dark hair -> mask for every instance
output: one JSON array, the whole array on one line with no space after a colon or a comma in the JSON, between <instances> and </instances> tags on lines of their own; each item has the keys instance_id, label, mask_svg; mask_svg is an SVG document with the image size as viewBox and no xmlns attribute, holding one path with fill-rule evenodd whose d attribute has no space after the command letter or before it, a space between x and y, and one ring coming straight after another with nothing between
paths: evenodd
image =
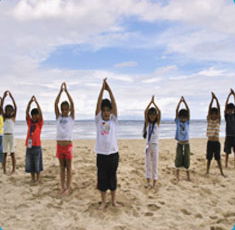
<instances>
[{"instance_id":1,"label":"dark hair","mask_svg":"<svg viewBox=\"0 0 235 230\"><path fill-rule=\"evenodd\" d=\"M106 107L108 107L111 111L112 109L112 105L109 99L103 99L101 103L101 110L102 110Z\"/></svg>"},{"instance_id":2,"label":"dark hair","mask_svg":"<svg viewBox=\"0 0 235 230\"><path fill-rule=\"evenodd\" d=\"M210 113L212 114L213 113L218 114L218 108L214 107L210 109Z\"/></svg>"},{"instance_id":3,"label":"dark hair","mask_svg":"<svg viewBox=\"0 0 235 230\"><path fill-rule=\"evenodd\" d=\"M151 107L148 111L147 116L149 124L150 123L152 123L149 118L149 115L152 114L156 114L156 118L153 123L154 124L158 121L157 110L153 107ZM146 128L147 130L146 122L144 124L143 133L143 137L145 140L147 135L147 131Z\"/></svg>"},{"instance_id":4,"label":"dark hair","mask_svg":"<svg viewBox=\"0 0 235 230\"><path fill-rule=\"evenodd\" d=\"M34 114L39 114L39 112L37 108L35 108L31 110L31 116L36 115Z\"/></svg>"},{"instance_id":5,"label":"dark hair","mask_svg":"<svg viewBox=\"0 0 235 230\"><path fill-rule=\"evenodd\" d=\"M188 117L188 110L184 109L181 109L178 114L179 119L181 117L189 118Z\"/></svg>"},{"instance_id":6,"label":"dark hair","mask_svg":"<svg viewBox=\"0 0 235 230\"><path fill-rule=\"evenodd\" d=\"M230 109L232 110L235 109L235 107L233 103L229 103L227 106L227 110Z\"/></svg>"},{"instance_id":7,"label":"dark hair","mask_svg":"<svg viewBox=\"0 0 235 230\"><path fill-rule=\"evenodd\" d=\"M68 109L70 107L69 103L67 101L63 101L61 104L61 108L64 106L68 106Z\"/></svg>"},{"instance_id":8,"label":"dark hair","mask_svg":"<svg viewBox=\"0 0 235 230\"><path fill-rule=\"evenodd\" d=\"M9 104L5 106L5 112L4 117L9 118L13 117L15 113L14 107L11 105ZM6 114L7 110L8 108L9 110L9 108L13 110L11 111L13 111L11 115L9 116Z\"/></svg>"}]
</instances>

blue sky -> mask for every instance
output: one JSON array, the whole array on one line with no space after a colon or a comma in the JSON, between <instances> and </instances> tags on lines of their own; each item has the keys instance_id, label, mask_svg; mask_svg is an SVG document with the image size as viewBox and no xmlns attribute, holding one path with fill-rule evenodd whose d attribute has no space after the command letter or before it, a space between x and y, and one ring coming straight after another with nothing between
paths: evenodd
<instances>
[{"instance_id":1,"label":"blue sky","mask_svg":"<svg viewBox=\"0 0 235 230\"><path fill-rule=\"evenodd\" d=\"M42 107L45 119L54 119L54 101L59 89L61 82L66 81L75 102L77 119L93 119L98 94L104 77L107 77L117 101L120 119L143 119L143 111L154 93L157 103L162 110L163 118L174 118L176 105L180 97L184 95L191 109L192 118L198 119L206 117L207 109L210 98L210 92L214 91L220 100L222 109L227 95L231 87L234 88L235 72L235 30L234 26L235 18L235 6L233 1L223 0L196 0L192 1L184 0L155 1L145 0L83 0L79 1L71 0L14 0L10 1L2 0L0 4L0 22L1 26L0 43L0 59L1 63L0 72L1 83L0 88L1 94L7 89L11 90L16 99L19 109L18 119L24 119L27 102L34 93Z\"/></svg>"}]
</instances>

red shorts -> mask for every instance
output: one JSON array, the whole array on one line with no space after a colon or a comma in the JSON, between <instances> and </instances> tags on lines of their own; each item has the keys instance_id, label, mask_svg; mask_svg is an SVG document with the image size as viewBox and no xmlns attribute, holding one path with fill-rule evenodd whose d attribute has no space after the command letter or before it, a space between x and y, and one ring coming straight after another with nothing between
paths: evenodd
<instances>
[{"instance_id":1,"label":"red shorts","mask_svg":"<svg viewBox=\"0 0 235 230\"><path fill-rule=\"evenodd\" d=\"M59 159L72 159L73 151L73 145L72 143L66 146L62 146L58 144L57 143L57 148L56 157Z\"/></svg>"}]
</instances>

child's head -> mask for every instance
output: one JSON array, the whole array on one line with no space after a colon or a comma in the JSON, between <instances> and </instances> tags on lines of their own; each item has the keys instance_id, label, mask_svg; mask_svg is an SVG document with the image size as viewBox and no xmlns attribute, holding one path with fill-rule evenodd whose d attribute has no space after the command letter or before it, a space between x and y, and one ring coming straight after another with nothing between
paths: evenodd
<instances>
[{"instance_id":1,"label":"child's head","mask_svg":"<svg viewBox=\"0 0 235 230\"><path fill-rule=\"evenodd\" d=\"M218 119L218 114L219 116L218 112L218 108L214 107L212 109L211 107L210 113L210 117L213 121L214 120Z\"/></svg>"},{"instance_id":2,"label":"child's head","mask_svg":"<svg viewBox=\"0 0 235 230\"><path fill-rule=\"evenodd\" d=\"M226 112L231 115L232 114L234 113L235 107L233 103L229 103L227 106L227 108Z\"/></svg>"},{"instance_id":3,"label":"child's head","mask_svg":"<svg viewBox=\"0 0 235 230\"><path fill-rule=\"evenodd\" d=\"M61 112L63 117L67 117L69 115L70 107L69 103L67 101L63 101L61 104Z\"/></svg>"},{"instance_id":4,"label":"child's head","mask_svg":"<svg viewBox=\"0 0 235 230\"><path fill-rule=\"evenodd\" d=\"M148 121L151 123L156 123L158 119L158 118L157 114L158 116L157 111L154 107L151 107L148 111Z\"/></svg>"},{"instance_id":5,"label":"child's head","mask_svg":"<svg viewBox=\"0 0 235 230\"><path fill-rule=\"evenodd\" d=\"M105 99L103 99L101 103L101 107L102 115L103 120L107 120L106 121L110 119L110 117L112 109L112 105L110 101L111 100Z\"/></svg>"},{"instance_id":6,"label":"child's head","mask_svg":"<svg viewBox=\"0 0 235 230\"><path fill-rule=\"evenodd\" d=\"M188 119L188 110L184 109L181 109L178 114L178 116L181 122L183 123L187 121Z\"/></svg>"},{"instance_id":7,"label":"child's head","mask_svg":"<svg viewBox=\"0 0 235 230\"><path fill-rule=\"evenodd\" d=\"M5 116L10 118L11 117L15 116L14 115L14 111L15 113L14 108L12 105L6 105L5 110Z\"/></svg>"},{"instance_id":8,"label":"child's head","mask_svg":"<svg viewBox=\"0 0 235 230\"><path fill-rule=\"evenodd\" d=\"M37 108L35 108L31 110L31 117L33 122L37 122L39 118L39 112Z\"/></svg>"}]
</instances>

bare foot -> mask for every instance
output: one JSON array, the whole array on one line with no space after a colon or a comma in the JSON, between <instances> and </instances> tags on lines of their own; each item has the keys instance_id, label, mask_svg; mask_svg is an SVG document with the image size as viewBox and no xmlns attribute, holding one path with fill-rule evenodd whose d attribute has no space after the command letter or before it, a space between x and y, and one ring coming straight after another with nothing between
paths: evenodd
<instances>
[{"instance_id":1,"label":"bare foot","mask_svg":"<svg viewBox=\"0 0 235 230\"><path fill-rule=\"evenodd\" d=\"M69 195L71 190L72 189L69 188L65 189L62 195Z\"/></svg>"},{"instance_id":2,"label":"bare foot","mask_svg":"<svg viewBox=\"0 0 235 230\"><path fill-rule=\"evenodd\" d=\"M116 207L120 207L121 206L116 203L118 202L114 202L113 201L112 206Z\"/></svg>"},{"instance_id":3,"label":"bare foot","mask_svg":"<svg viewBox=\"0 0 235 230\"><path fill-rule=\"evenodd\" d=\"M227 178L227 175L223 174L220 174L225 178Z\"/></svg>"},{"instance_id":4,"label":"bare foot","mask_svg":"<svg viewBox=\"0 0 235 230\"><path fill-rule=\"evenodd\" d=\"M98 210L104 210L106 206L106 203L102 203L99 207Z\"/></svg>"},{"instance_id":5,"label":"bare foot","mask_svg":"<svg viewBox=\"0 0 235 230\"><path fill-rule=\"evenodd\" d=\"M10 175L16 174L15 173L15 171L13 170Z\"/></svg>"},{"instance_id":6,"label":"bare foot","mask_svg":"<svg viewBox=\"0 0 235 230\"><path fill-rule=\"evenodd\" d=\"M152 188L151 184L148 184L144 187L147 189L151 189Z\"/></svg>"},{"instance_id":7,"label":"bare foot","mask_svg":"<svg viewBox=\"0 0 235 230\"><path fill-rule=\"evenodd\" d=\"M64 188L62 188L59 193L61 196L63 194L66 189Z\"/></svg>"}]
</instances>

